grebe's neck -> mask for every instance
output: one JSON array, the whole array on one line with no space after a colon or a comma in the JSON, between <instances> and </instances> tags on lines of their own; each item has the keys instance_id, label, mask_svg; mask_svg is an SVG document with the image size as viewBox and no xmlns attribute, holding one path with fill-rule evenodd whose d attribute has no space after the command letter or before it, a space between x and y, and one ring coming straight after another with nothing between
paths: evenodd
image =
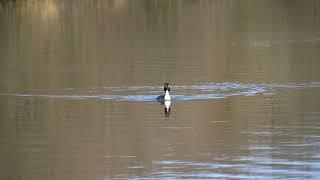
<instances>
[{"instance_id":1,"label":"grebe's neck","mask_svg":"<svg viewBox=\"0 0 320 180\"><path fill-rule=\"evenodd\" d=\"M166 90L164 98L164 100L169 101L171 100L171 98L168 90Z\"/></svg>"}]
</instances>

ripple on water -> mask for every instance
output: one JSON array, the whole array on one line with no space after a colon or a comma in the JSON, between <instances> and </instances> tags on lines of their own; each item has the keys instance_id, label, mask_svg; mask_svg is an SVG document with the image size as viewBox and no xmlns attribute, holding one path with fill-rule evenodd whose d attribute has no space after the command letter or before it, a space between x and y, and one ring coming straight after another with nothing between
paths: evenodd
<instances>
[{"instance_id":1,"label":"ripple on water","mask_svg":"<svg viewBox=\"0 0 320 180\"><path fill-rule=\"evenodd\" d=\"M292 83L280 84L253 84L233 83L225 82L223 83L211 83L202 85L182 86L171 86L174 91L172 96L174 101L202 100L207 99L216 99L225 98L233 96L254 96L258 94L267 95L274 94L275 91L279 89L306 88L320 88L320 82L316 82L296 84ZM148 102L155 101L156 97L161 94L162 86L120 86L118 87L94 87L86 89L64 88L66 89L52 91L22 92L0 92L1 97L2 96L33 97L38 98L73 99L95 99L108 100L137 101Z\"/></svg>"}]
</instances>

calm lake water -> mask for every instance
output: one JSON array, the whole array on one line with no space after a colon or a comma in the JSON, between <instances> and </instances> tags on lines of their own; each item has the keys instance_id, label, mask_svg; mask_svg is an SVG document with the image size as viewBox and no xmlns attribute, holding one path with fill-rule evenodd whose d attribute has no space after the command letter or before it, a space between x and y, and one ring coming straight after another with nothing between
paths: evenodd
<instances>
[{"instance_id":1,"label":"calm lake water","mask_svg":"<svg viewBox=\"0 0 320 180\"><path fill-rule=\"evenodd\" d=\"M204 179L219 178L236 179L266 179L273 178L296 179L320 179L320 0L296 0L209 0L131 0L0 0L0 180L28 180L147 179L175 178ZM173 99L170 106L170 113L165 113L164 106L154 100L162 92L165 81L170 82Z\"/></svg>"}]
</instances>

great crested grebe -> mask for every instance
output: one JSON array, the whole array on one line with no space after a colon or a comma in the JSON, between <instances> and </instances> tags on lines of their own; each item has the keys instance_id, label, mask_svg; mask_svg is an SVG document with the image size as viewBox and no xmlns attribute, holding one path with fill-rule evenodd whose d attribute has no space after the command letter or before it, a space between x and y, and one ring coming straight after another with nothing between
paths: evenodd
<instances>
[{"instance_id":1,"label":"great crested grebe","mask_svg":"<svg viewBox=\"0 0 320 180\"><path fill-rule=\"evenodd\" d=\"M169 93L170 89L170 84L168 83L164 83L164 87L165 95L161 95L156 98L157 101L165 102L166 101L171 101L171 97Z\"/></svg>"}]
</instances>

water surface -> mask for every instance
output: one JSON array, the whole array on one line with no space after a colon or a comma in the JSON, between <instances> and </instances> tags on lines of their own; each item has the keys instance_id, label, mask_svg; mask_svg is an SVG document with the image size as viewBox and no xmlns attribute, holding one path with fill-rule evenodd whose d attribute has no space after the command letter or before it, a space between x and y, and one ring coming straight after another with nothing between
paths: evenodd
<instances>
[{"instance_id":1,"label":"water surface","mask_svg":"<svg viewBox=\"0 0 320 180\"><path fill-rule=\"evenodd\" d=\"M58 0L0 0L0 133L0 179L148 179L152 178L185 179L269 179L273 178L294 179L320 179L320 169L320 73L320 2L316 0L296 1L276 0L245 1L227 0L198 1L146 0L137 1L115 0L72 0L68 1ZM171 113L165 114L163 105L154 99L162 93L162 84L167 81L171 83L173 100L170 105Z\"/></svg>"}]
</instances>

